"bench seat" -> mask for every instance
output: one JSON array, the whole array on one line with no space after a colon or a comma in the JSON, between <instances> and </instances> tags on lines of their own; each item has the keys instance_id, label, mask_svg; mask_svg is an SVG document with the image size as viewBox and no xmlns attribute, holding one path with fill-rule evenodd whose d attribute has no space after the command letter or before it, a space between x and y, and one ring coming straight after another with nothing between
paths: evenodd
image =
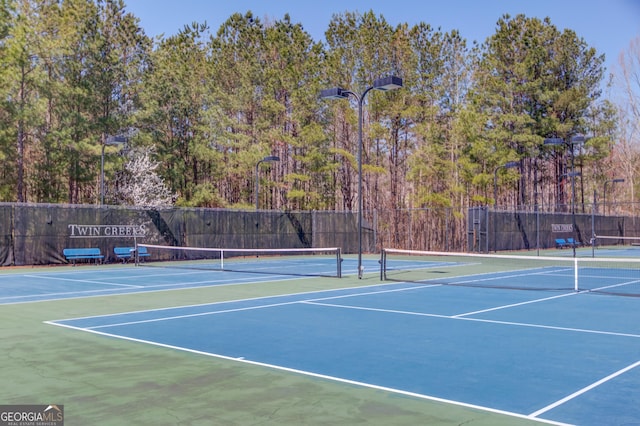
<instances>
[{"instance_id":1,"label":"bench seat","mask_svg":"<svg viewBox=\"0 0 640 426\"><path fill-rule=\"evenodd\" d=\"M575 246L575 247L579 247L581 245L580 242L576 241L572 238L567 238L567 244L572 247Z\"/></svg>"},{"instance_id":2,"label":"bench seat","mask_svg":"<svg viewBox=\"0 0 640 426\"><path fill-rule=\"evenodd\" d=\"M136 247L114 247L114 254L118 259L122 259L123 263L126 263L126 261L133 258L135 254ZM138 258L147 257L150 255L148 252L146 247L138 247Z\"/></svg>"},{"instance_id":3,"label":"bench seat","mask_svg":"<svg viewBox=\"0 0 640 426\"><path fill-rule=\"evenodd\" d=\"M97 263L105 257L101 253L100 248L63 248L63 254L67 261L71 261L74 266L76 261L77 260L90 259L95 259Z\"/></svg>"}]
</instances>

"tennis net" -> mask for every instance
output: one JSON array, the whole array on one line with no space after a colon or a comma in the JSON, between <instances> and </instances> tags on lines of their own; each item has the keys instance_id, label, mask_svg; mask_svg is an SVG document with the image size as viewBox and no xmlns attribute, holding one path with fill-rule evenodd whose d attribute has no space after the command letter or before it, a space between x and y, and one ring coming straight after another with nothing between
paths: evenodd
<instances>
[{"instance_id":1,"label":"tennis net","mask_svg":"<svg viewBox=\"0 0 640 426\"><path fill-rule=\"evenodd\" d=\"M595 247L602 248L600 247L613 248L623 248L625 249L633 247L640 247L640 237L632 236L604 236L598 235L594 237Z\"/></svg>"},{"instance_id":2,"label":"tennis net","mask_svg":"<svg viewBox=\"0 0 640 426\"><path fill-rule=\"evenodd\" d=\"M439 252L392 249L382 249L380 263L381 279L389 281L416 282L435 285L447 285L532 290L585 291L634 296L640 296L640 259L623 258L561 257Z\"/></svg>"},{"instance_id":3,"label":"tennis net","mask_svg":"<svg viewBox=\"0 0 640 426\"><path fill-rule=\"evenodd\" d=\"M136 257L136 265L142 266L211 270L286 275L336 277L342 277L341 265L342 261L340 248L288 248L266 249L228 248L213 248L170 246L147 244L137 244L136 253L144 246L149 256L142 258Z\"/></svg>"}]
</instances>

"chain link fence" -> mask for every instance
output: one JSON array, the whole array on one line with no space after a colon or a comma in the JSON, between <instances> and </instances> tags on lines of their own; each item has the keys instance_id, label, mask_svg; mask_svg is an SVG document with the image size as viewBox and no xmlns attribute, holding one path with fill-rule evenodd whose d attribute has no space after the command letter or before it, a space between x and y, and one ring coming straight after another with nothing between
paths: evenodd
<instances>
[{"instance_id":1,"label":"chain link fence","mask_svg":"<svg viewBox=\"0 0 640 426\"><path fill-rule=\"evenodd\" d=\"M116 261L114 247L131 247L137 242L151 244L192 247L235 248L315 248L338 247L350 253L358 251L357 220L355 213L335 212L243 211L218 209L174 208L137 208L114 206L65 205L0 203L0 266L57 264L68 263L63 255L64 248L99 248L105 257L105 262ZM369 225L364 223L363 250L368 251L375 250L374 234Z\"/></svg>"},{"instance_id":2,"label":"chain link fence","mask_svg":"<svg viewBox=\"0 0 640 426\"><path fill-rule=\"evenodd\" d=\"M362 247L358 243L357 213L326 211L244 211L220 209L170 208L165 209L78 205L0 203L0 266L58 264L68 263L62 254L64 248L99 247L107 262L115 261L114 248L142 243L191 247L238 248L315 248L340 247L343 253L379 253L381 248L463 252L486 252L508 250L528 250L553 248L557 238L573 238L582 244L590 244L594 235L621 236L629 237L640 236L640 216L627 213L636 211L636 205L598 207L581 205L572 212L555 212L532 208L522 208L511 210L483 207L469 208L464 215L451 209L404 209L365 211L363 215Z\"/></svg>"}]
</instances>

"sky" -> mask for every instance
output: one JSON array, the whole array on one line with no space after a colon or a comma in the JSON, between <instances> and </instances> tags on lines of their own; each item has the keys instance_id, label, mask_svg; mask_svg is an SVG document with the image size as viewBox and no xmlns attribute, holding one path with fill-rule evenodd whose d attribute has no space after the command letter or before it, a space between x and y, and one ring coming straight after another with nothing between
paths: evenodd
<instances>
[{"instance_id":1,"label":"sky","mask_svg":"<svg viewBox=\"0 0 640 426\"><path fill-rule=\"evenodd\" d=\"M458 30L471 46L472 41L482 42L495 33L496 23L501 16L523 14L530 18L549 18L559 30L572 29L600 54L605 54L607 71L612 72L617 66L619 53L628 49L631 40L640 37L640 0L405 0L173 0L125 0L126 10L140 19L140 24L147 35L153 37L163 34L167 37L175 34L185 26L195 22L208 24L213 35L233 13L250 11L263 22L281 20L287 12L293 23L300 23L315 41L324 41L324 34L334 14L372 11L378 16L382 16L392 27L405 22L411 26L423 22L443 31Z\"/></svg>"}]
</instances>

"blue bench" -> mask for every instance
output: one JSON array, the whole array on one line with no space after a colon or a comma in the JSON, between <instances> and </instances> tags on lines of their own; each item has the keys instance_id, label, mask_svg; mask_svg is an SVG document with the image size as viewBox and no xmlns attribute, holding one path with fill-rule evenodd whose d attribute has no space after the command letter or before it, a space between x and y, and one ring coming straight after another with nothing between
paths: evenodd
<instances>
[{"instance_id":1,"label":"blue bench","mask_svg":"<svg viewBox=\"0 0 640 426\"><path fill-rule=\"evenodd\" d=\"M560 249L571 246L565 239L561 238L557 239L555 239L555 244L556 248Z\"/></svg>"},{"instance_id":2,"label":"blue bench","mask_svg":"<svg viewBox=\"0 0 640 426\"><path fill-rule=\"evenodd\" d=\"M71 261L74 266L77 260L90 259L95 259L97 263L101 261L104 257L101 253L100 248L66 248L62 250L67 261Z\"/></svg>"},{"instance_id":3,"label":"blue bench","mask_svg":"<svg viewBox=\"0 0 640 426\"><path fill-rule=\"evenodd\" d=\"M576 241L572 238L567 238L567 243L570 247L571 246L579 247L581 244L580 242Z\"/></svg>"},{"instance_id":4,"label":"blue bench","mask_svg":"<svg viewBox=\"0 0 640 426\"><path fill-rule=\"evenodd\" d=\"M130 259L134 258L136 247L114 247L114 253L118 259L122 259L123 263L126 263ZM138 247L138 258L148 257L150 255L148 252L146 247Z\"/></svg>"}]
</instances>

